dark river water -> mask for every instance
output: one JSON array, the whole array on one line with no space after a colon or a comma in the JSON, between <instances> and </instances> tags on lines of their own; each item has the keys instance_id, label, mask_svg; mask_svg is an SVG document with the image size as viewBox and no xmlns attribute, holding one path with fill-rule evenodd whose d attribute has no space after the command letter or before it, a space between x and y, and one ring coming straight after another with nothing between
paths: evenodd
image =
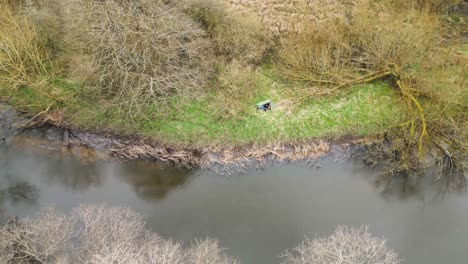
<instances>
[{"instance_id":1,"label":"dark river water","mask_svg":"<svg viewBox=\"0 0 468 264\"><path fill-rule=\"evenodd\" d=\"M444 192L445 183L431 184L432 177L389 179L380 175L378 170L364 166L362 162L348 158L343 154L327 157L312 165L298 164L269 167L263 170L251 170L243 174L227 176L210 173L172 168L158 164L149 165L142 162L125 163L100 160L97 154L84 148L67 149L58 145L52 146L28 137L15 137L0 145L0 215L4 220L14 215L21 216L32 214L42 208L53 204L60 210L67 211L81 203L105 203L111 205L126 205L141 213L147 221L148 227L167 238L188 241L209 236L218 239L229 254L240 259L242 263L268 264L280 262L279 256L284 249L292 248L306 237L327 236L339 225L356 226L367 225L374 235L386 237L390 245L407 264L468 264L468 195L463 192Z\"/></svg>"}]
</instances>

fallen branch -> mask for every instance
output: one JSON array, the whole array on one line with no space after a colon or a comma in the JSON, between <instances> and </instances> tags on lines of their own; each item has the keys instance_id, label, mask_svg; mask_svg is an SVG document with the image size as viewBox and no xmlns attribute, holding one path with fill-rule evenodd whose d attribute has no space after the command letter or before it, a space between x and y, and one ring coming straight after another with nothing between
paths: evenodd
<instances>
[{"instance_id":1,"label":"fallen branch","mask_svg":"<svg viewBox=\"0 0 468 264\"><path fill-rule=\"evenodd\" d=\"M19 129L23 129L30 128L35 126L41 122L41 120L35 120L39 117L49 112L49 111L53 105L53 103L50 103L46 109L40 112L33 117L23 125L19 126Z\"/></svg>"}]
</instances>

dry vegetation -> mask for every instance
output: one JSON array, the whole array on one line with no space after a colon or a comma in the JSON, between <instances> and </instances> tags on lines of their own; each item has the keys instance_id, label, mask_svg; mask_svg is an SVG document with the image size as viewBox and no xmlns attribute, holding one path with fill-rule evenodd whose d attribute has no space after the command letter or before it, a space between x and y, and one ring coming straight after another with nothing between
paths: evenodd
<instances>
[{"instance_id":1,"label":"dry vegetation","mask_svg":"<svg viewBox=\"0 0 468 264\"><path fill-rule=\"evenodd\" d=\"M262 24L254 13L241 13L230 10L221 0L185 0L178 3L183 9L188 14L204 26L215 46L215 50L218 55L224 57L229 60L236 60L244 62L257 63L261 62L268 51L271 44L268 34Z\"/></svg>"},{"instance_id":2,"label":"dry vegetation","mask_svg":"<svg viewBox=\"0 0 468 264\"><path fill-rule=\"evenodd\" d=\"M185 12L202 25L208 33L218 60L216 65L217 71L213 76L209 91L213 93L212 106L214 117L222 119L241 119L245 117L246 111L252 107L248 107L249 100L257 95L261 86L261 79L258 66L266 60L274 44L270 35L255 13L243 13L232 10L221 0L185 0L177 3Z\"/></svg>"},{"instance_id":3,"label":"dry vegetation","mask_svg":"<svg viewBox=\"0 0 468 264\"><path fill-rule=\"evenodd\" d=\"M445 157L462 169L467 150L466 135L466 116L467 56L457 56L463 34L457 27L466 25L462 17L457 24L443 19L460 4L460 0L394 0L388 1L366 0L293 0L286 1L266 0L186 0L182 1L148 0L123 1L119 0L40 0L22 1L0 0L1 10L0 47L0 91L16 105L37 114L34 119L52 121L59 124L65 119L87 127L133 133L150 128L156 136L169 123L174 124L167 133L192 137L197 133L200 138L228 127L235 129L245 126L242 142L255 143L261 133L249 128L253 125L260 131L268 120L252 112L254 102L272 95L281 102L288 102L288 119L301 116L301 108L328 96L345 95L341 90L355 86L362 87L377 80L390 84L402 99L394 104L403 109L406 120L397 125L389 121L387 129L369 127L367 135L380 139L380 143L370 145L376 155L394 160L392 172L415 171L421 168L423 157L430 152L439 157ZM284 128L278 138L294 139L293 133ZM352 129L342 127L335 136L352 133ZM311 126L305 117L300 124ZM195 142L197 138L189 138L184 142Z\"/></svg>"},{"instance_id":4,"label":"dry vegetation","mask_svg":"<svg viewBox=\"0 0 468 264\"><path fill-rule=\"evenodd\" d=\"M103 206L96 206L90 205L77 208L69 215L59 213L52 209L48 209L31 218L19 221L15 220L0 227L0 262L15 264L40 263L87 263L98 264L131 263L186 264L219 264L238 263L235 259L226 256L217 241L208 239L196 241L186 248L179 242L166 240L146 229L141 216L127 208L119 207L108 208Z\"/></svg>"},{"instance_id":5,"label":"dry vegetation","mask_svg":"<svg viewBox=\"0 0 468 264\"><path fill-rule=\"evenodd\" d=\"M286 1L278 0L221 0L230 4L234 9L243 12L251 12L256 14L272 33L280 35L290 32L299 32L303 30L303 25L320 22L332 22L337 19L338 20L345 19L349 12L348 8L358 5L363 1L359 0L290 0ZM386 1L390 7L402 10L416 8L420 10L427 10L439 12L444 12L460 3L460 0L411 0L407 1L403 0L391 0Z\"/></svg>"},{"instance_id":6,"label":"dry vegetation","mask_svg":"<svg viewBox=\"0 0 468 264\"><path fill-rule=\"evenodd\" d=\"M307 24L320 21L324 21L345 16L345 9L341 2L352 2L350 1L339 1L317 0L290 0L286 1L278 0L223 0L230 3L233 8L242 12L252 12L258 15L267 28L275 35L282 35L291 32L301 32L303 24Z\"/></svg>"},{"instance_id":7,"label":"dry vegetation","mask_svg":"<svg viewBox=\"0 0 468 264\"><path fill-rule=\"evenodd\" d=\"M278 37L281 43L276 60L280 74L290 80L300 81L305 84L302 88L291 91L290 96L297 102L314 99L357 84L368 83L377 80L388 80L398 90L407 109L408 120L397 127L388 129L385 134L386 143L373 145L374 151L383 157L394 159L391 172L410 171L417 171L422 165L421 161L431 148L436 147L441 151L440 155L448 158L462 170L464 156L467 150L466 139L456 137L462 133L466 118L464 111L466 107L466 73L467 59L453 60L454 56L447 56L452 47L443 46L442 16L462 2L458 1L421 1L417 0L407 1L398 0L386 1L361 0L351 1L338 0L330 1L315 0L275 1L252 1L230 0L231 5L237 9L259 13L263 20ZM432 78L428 82L428 75L446 75L439 79Z\"/></svg>"},{"instance_id":8,"label":"dry vegetation","mask_svg":"<svg viewBox=\"0 0 468 264\"><path fill-rule=\"evenodd\" d=\"M164 100L173 95L193 97L201 87L205 86L213 56L211 51L212 47L211 42L206 37L205 31L178 9L160 0L148 0L126 1L110 0L102 1L72 0L66 16L71 45L91 61L92 75L88 79L95 84L96 91L119 102L129 104L132 110L138 113L149 103Z\"/></svg>"},{"instance_id":9,"label":"dry vegetation","mask_svg":"<svg viewBox=\"0 0 468 264\"><path fill-rule=\"evenodd\" d=\"M376 263L383 264L396 264L400 262L395 252L387 248L385 240L374 237L368 232L367 228L362 227L358 229L352 228L338 227L330 237L311 240L307 239L291 251L286 252L283 257L283 264L353 264L357 263L366 264L372 264Z\"/></svg>"},{"instance_id":10,"label":"dry vegetation","mask_svg":"<svg viewBox=\"0 0 468 264\"><path fill-rule=\"evenodd\" d=\"M0 227L0 262L14 264L47 263L87 263L96 264L131 263L178 264L236 264L237 260L226 255L216 240L209 239L197 240L186 246L179 242L164 239L146 228L142 216L125 207L109 207L93 205L79 206L69 214L62 214L50 208L42 211L34 217L20 220L16 219L9 222ZM283 254L283 264L353 264L357 263L368 264L378 263L383 264L395 264L399 263L396 253L386 247L386 241L372 236L365 227L358 229L339 227L330 237L311 240L307 239L296 248Z\"/></svg>"},{"instance_id":11,"label":"dry vegetation","mask_svg":"<svg viewBox=\"0 0 468 264\"><path fill-rule=\"evenodd\" d=\"M0 17L0 76L0 85L8 88L8 93L13 93L24 86L28 86L35 91L46 97L54 97L56 92L50 85L50 80L55 74L54 68L52 64L51 55L46 46L45 40L42 35L39 28L36 27L33 17L24 14L22 11L12 7L6 0L1 0Z\"/></svg>"}]
</instances>

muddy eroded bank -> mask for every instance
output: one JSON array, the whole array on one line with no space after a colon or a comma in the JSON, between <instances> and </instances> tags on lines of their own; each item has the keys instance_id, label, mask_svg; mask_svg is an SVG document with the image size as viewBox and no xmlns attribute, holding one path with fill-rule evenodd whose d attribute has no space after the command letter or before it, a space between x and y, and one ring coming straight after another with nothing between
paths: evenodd
<instances>
[{"instance_id":1,"label":"muddy eroded bank","mask_svg":"<svg viewBox=\"0 0 468 264\"><path fill-rule=\"evenodd\" d=\"M9 106L0 102L0 133L1 143L11 143L16 146L39 146L41 150L58 151L76 156L87 161L98 159L117 159L125 161L138 160L143 160L152 162L157 161L180 167L208 169L229 174L244 171L252 167L262 168L269 164L294 162L299 161L313 161L331 153L341 153L345 150L351 149L351 154L356 154L371 166L381 163L389 168L385 171L391 174L399 173L392 170L392 159L387 157L381 157L372 148L372 142L379 140L365 139L358 140L350 138L332 142L323 140L313 140L298 143L254 144L243 146L206 146L202 147L186 145L174 145L155 142L151 140L136 136L123 136L110 133L97 133L76 129L71 129L66 125L57 126L48 122L31 122L31 117L24 113L19 113ZM418 174L428 168L436 169L439 173L435 176L435 180L440 179L441 174L450 174L454 173L456 185L466 186L466 178L465 171L455 168L452 160L438 149L434 148L432 152L427 152L417 170L413 172Z\"/></svg>"},{"instance_id":2,"label":"muddy eroded bank","mask_svg":"<svg viewBox=\"0 0 468 264\"><path fill-rule=\"evenodd\" d=\"M80 147L82 152L86 148L96 152L97 156L103 158L117 158L127 160L143 159L143 160L168 162L175 165L191 168L222 168L226 171L238 171L254 166L262 167L271 162L284 162L312 160L328 154L334 148L346 148L351 144L332 144L323 140L315 140L302 144L256 144L240 147L220 147L216 146L202 147L178 146L156 143L144 138L106 134L100 134L84 131L70 129L66 126L60 127L47 123L37 123L30 127L31 118L24 114L17 112L12 108L4 104L0 104L0 123L3 128L1 136L4 143L16 140L15 144L19 144L28 136L27 144L35 144L45 149L56 148L69 148ZM29 136L35 139L33 141Z\"/></svg>"}]
</instances>

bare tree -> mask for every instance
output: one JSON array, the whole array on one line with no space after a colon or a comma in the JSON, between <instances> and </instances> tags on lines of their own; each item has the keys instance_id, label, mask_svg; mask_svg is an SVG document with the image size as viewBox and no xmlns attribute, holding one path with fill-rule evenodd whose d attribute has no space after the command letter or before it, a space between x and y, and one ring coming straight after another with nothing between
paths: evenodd
<instances>
[{"instance_id":1,"label":"bare tree","mask_svg":"<svg viewBox=\"0 0 468 264\"><path fill-rule=\"evenodd\" d=\"M57 213L54 209L47 209L39 214L34 218L26 219L21 222L15 219L0 228L0 263L67 263L67 253L70 249L70 240L78 234L75 231L76 218Z\"/></svg>"},{"instance_id":2,"label":"bare tree","mask_svg":"<svg viewBox=\"0 0 468 264\"><path fill-rule=\"evenodd\" d=\"M69 215L61 214L52 209L45 210L34 217L25 219L20 221L16 219L0 227L0 263L16 264L45 263L64 264L69 263L110 264L118 263L135 264L238 264L237 260L228 256L220 246L218 241L210 239L196 240L188 247L184 247L180 242L164 239L157 234L147 230L142 216L125 207L107 207L103 205L86 205L76 209ZM387 248L385 240L373 237L364 226L358 229L339 227L330 237L311 240L307 239L291 251L287 251L283 256L283 264L398 264L399 261L395 252Z\"/></svg>"},{"instance_id":3,"label":"bare tree","mask_svg":"<svg viewBox=\"0 0 468 264\"><path fill-rule=\"evenodd\" d=\"M146 229L142 216L125 207L107 207L103 205L86 205L76 209L69 215L61 214L52 209L48 209L33 218L11 221L0 228L0 263L18 264L43 263L65 264L70 263L105 264L123 263L130 264L234 264L238 262L224 254L217 241L208 239L194 242L191 247L186 248L179 242L163 239L157 234Z\"/></svg>"},{"instance_id":4,"label":"bare tree","mask_svg":"<svg viewBox=\"0 0 468 264\"><path fill-rule=\"evenodd\" d=\"M283 264L354 264L358 263L363 264L396 264L400 263L396 253L392 250L387 248L386 244L386 240L374 237L368 232L367 227L355 228L348 228L339 226L329 238L318 238L313 240L307 239L291 251L285 252L283 256Z\"/></svg>"},{"instance_id":5,"label":"bare tree","mask_svg":"<svg viewBox=\"0 0 468 264\"><path fill-rule=\"evenodd\" d=\"M115 99L128 105L133 109L139 109L142 105L156 101L163 101L168 96L175 95L190 97L207 83L207 77L210 73L211 44L207 39L204 30L194 21L177 8L163 0L136 0L132 1L110 0L99 1L85 0L70 0L67 6L68 11L65 17L70 45L74 47L85 61L90 61L91 73L86 76L94 85L98 91L110 99ZM89 68L82 71L88 72Z\"/></svg>"},{"instance_id":6,"label":"bare tree","mask_svg":"<svg viewBox=\"0 0 468 264\"><path fill-rule=\"evenodd\" d=\"M80 233L80 240L81 244L76 257L80 262L97 263L113 263L114 261L126 263L131 263L139 257L142 253L142 247L135 247L136 242L140 239L141 235L145 230L145 225L141 216L127 208L123 207L115 207L109 208L102 205L98 206L82 206L76 209L73 213L79 221L82 229Z\"/></svg>"},{"instance_id":7,"label":"bare tree","mask_svg":"<svg viewBox=\"0 0 468 264\"><path fill-rule=\"evenodd\" d=\"M144 249L145 258L147 261L146 263L171 264L178 264L187 263L185 260L186 255L182 246L181 243L162 239L161 237L153 233L149 233L146 237L145 244L144 242L145 251Z\"/></svg>"},{"instance_id":8,"label":"bare tree","mask_svg":"<svg viewBox=\"0 0 468 264\"><path fill-rule=\"evenodd\" d=\"M205 239L207 240L199 240L195 241L191 248L188 251L187 259L187 263L194 264L235 264L239 262L235 259L228 257L219 246L219 242L215 240Z\"/></svg>"}]
</instances>

